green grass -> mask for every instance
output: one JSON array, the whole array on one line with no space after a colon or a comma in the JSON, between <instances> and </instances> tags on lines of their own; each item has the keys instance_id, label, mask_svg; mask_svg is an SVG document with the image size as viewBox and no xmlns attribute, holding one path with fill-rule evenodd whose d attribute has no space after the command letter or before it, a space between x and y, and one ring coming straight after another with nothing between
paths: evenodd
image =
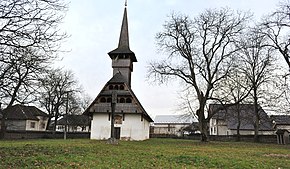
<instances>
[{"instance_id":1,"label":"green grass","mask_svg":"<svg viewBox=\"0 0 290 169\"><path fill-rule=\"evenodd\" d=\"M118 145L109 145L104 141L100 141L84 139L70 140L32 140L0 141L0 168L77 168L138 168L136 169L148 168L220 168L224 169L229 168L245 169L249 168L262 169L276 169L280 168L283 169L290 168L290 145L261 144L238 142L216 142L202 143L198 141L188 140L162 139L151 139L146 141L134 142L121 141Z\"/></svg>"}]
</instances>

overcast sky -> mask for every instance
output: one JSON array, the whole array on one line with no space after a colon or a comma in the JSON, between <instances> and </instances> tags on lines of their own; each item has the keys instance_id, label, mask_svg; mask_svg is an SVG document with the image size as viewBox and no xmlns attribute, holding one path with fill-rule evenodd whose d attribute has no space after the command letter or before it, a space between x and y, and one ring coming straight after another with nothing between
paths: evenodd
<instances>
[{"instance_id":1,"label":"overcast sky","mask_svg":"<svg viewBox=\"0 0 290 169\"><path fill-rule=\"evenodd\" d=\"M175 12L188 15L192 17L196 16L208 8L213 8L228 7L237 10L249 11L253 12L257 20L262 16L274 10L279 0L128 0L128 19L129 29L130 47L137 57L138 62L134 63L134 69L132 75L132 80L131 87L148 114L153 117L160 114L176 114L178 107L178 93L181 89L177 83L171 83L159 86L155 84L150 84L146 79L147 67L149 62L157 58L163 57L157 51L155 37L156 33L162 31L162 26L172 12ZM73 71L86 92L94 99L106 83L112 77L111 58L106 54L117 47L118 43L124 7L124 0L71 0L68 11L66 15L62 29L72 36L63 44L63 49L71 51L69 52L60 54L63 59L57 63L57 65Z\"/></svg>"}]
</instances>

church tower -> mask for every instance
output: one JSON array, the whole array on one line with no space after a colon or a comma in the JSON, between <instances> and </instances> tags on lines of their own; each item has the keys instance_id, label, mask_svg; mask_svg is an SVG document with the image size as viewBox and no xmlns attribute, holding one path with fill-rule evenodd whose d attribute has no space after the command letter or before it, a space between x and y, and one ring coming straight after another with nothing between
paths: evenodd
<instances>
[{"instance_id":1,"label":"church tower","mask_svg":"<svg viewBox=\"0 0 290 169\"><path fill-rule=\"evenodd\" d=\"M108 54L112 60L113 76L118 73L120 72L124 77L125 78L128 85L131 86L131 72L133 72L133 62L137 62L134 52L131 51L129 45L129 36L128 29L127 10L127 4L125 4L125 6L122 23L118 47L114 50L108 53Z\"/></svg>"},{"instance_id":2,"label":"church tower","mask_svg":"<svg viewBox=\"0 0 290 169\"><path fill-rule=\"evenodd\" d=\"M127 15L127 5L125 5L118 47L114 50L108 53L108 54L112 60L113 76L105 85L95 99L86 110L83 114L91 116L92 120L91 125L91 139L96 139L100 140L107 139L114 133L114 138L125 140L142 140L149 139L150 122L154 122L147 113L139 101L131 88L131 74L133 71L133 62L137 62L134 52L131 51L129 45L129 37Z\"/></svg>"}]
</instances>

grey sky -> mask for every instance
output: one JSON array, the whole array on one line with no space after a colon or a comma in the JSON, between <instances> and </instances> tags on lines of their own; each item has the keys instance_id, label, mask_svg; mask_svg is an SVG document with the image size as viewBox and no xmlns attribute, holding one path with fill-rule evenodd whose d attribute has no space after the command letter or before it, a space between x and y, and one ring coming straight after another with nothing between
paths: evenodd
<instances>
[{"instance_id":1,"label":"grey sky","mask_svg":"<svg viewBox=\"0 0 290 169\"><path fill-rule=\"evenodd\" d=\"M155 40L156 33L162 30L163 23L167 20L167 16L174 12L176 12L194 17L206 9L210 8L231 7L229 8L253 12L257 20L263 15L275 10L278 0L128 0L128 20L129 28L130 48L136 55L138 62L134 64L134 70L132 76L132 89L147 112L153 117L158 114L175 114L178 107L178 91L180 90L178 83L172 83L160 86L151 84L146 81L146 75L148 62L163 57L157 51ZM90 0L71 0L69 8L62 29L72 36L63 44L63 49L67 50L71 50L71 52L59 54L64 58L56 64L73 71L86 92L94 99L105 84L112 76L111 61L107 53L117 47L124 7L124 0L106 0L102 1Z\"/></svg>"}]
</instances>

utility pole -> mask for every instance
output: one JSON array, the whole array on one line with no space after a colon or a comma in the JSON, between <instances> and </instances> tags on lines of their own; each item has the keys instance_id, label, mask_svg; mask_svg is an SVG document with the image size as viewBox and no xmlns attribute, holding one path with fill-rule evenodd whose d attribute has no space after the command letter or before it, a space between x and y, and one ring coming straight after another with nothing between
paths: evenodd
<instances>
[{"instance_id":1,"label":"utility pole","mask_svg":"<svg viewBox=\"0 0 290 169\"><path fill-rule=\"evenodd\" d=\"M111 137L109 138L107 143L110 144L118 144L118 142L115 137L114 123L115 121L114 119L115 109L117 101L117 92L115 91L113 91L112 94L111 110Z\"/></svg>"}]
</instances>

